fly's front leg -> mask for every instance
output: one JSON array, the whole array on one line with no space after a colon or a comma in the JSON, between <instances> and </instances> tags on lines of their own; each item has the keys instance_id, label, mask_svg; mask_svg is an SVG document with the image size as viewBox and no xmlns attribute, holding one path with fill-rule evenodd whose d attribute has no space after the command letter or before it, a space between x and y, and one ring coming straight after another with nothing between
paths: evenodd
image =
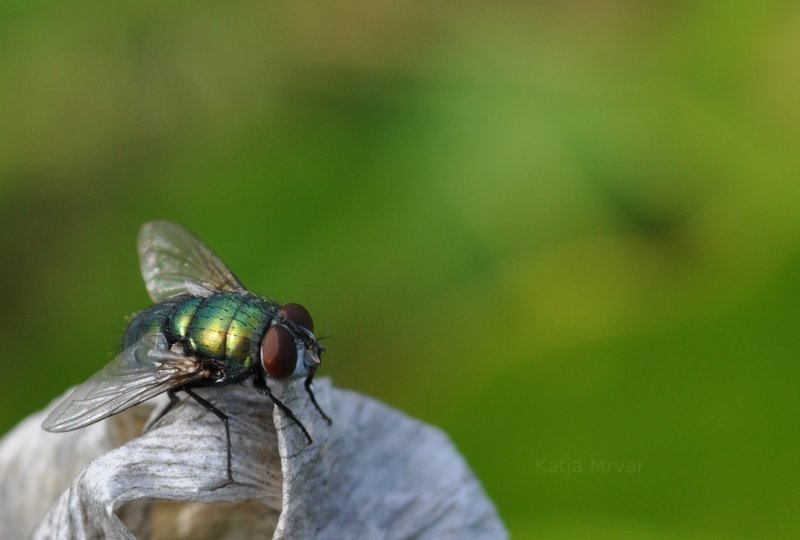
<instances>
[{"instance_id":1,"label":"fly's front leg","mask_svg":"<svg viewBox=\"0 0 800 540\"><path fill-rule=\"evenodd\" d=\"M311 387L314 375L314 371L311 371L306 378L304 384L306 391L309 396L312 403L321 416L325 419L328 425L332 425L332 421L330 417L325 413L319 405L313 392Z\"/></svg>"},{"instance_id":2,"label":"fly's front leg","mask_svg":"<svg viewBox=\"0 0 800 540\"><path fill-rule=\"evenodd\" d=\"M307 443L310 445L313 441L309 433L305 427L294 414L288 406L287 406L275 396L267 385L265 380L257 376L254 381L256 388L260 389L273 403L276 406L294 422L301 430L307 439Z\"/></svg>"}]
</instances>

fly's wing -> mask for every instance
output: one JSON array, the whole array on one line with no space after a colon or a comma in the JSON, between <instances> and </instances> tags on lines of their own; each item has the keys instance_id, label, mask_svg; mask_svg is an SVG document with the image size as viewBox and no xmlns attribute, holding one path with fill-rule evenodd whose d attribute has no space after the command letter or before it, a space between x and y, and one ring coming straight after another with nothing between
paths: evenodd
<instances>
[{"instance_id":1,"label":"fly's wing","mask_svg":"<svg viewBox=\"0 0 800 540\"><path fill-rule=\"evenodd\" d=\"M165 221L156 221L143 224L138 239L138 248L141 270L148 292L154 302L160 302L181 295L209 296L215 292L226 292L243 291L244 287L222 261L205 245L180 225Z\"/></svg>"},{"instance_id":2,"label":"fly's wing","mask_svg":"<svg viewBox=\"0 0 800 540\"><path fill-rule=\"evenodd\" d=\"M119 354L108 365L77 388L49 414L41 425L46 431L61 432L75 430L113 415L168 390L202 378L199 362L194 358L169 351L163 335L154 334L145 336Z\"/></svg>"}]
</instances>

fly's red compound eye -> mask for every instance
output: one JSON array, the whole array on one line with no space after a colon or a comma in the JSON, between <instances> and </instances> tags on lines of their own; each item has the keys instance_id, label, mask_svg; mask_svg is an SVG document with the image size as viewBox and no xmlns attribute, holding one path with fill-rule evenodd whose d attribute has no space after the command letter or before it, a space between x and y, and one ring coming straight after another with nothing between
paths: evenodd
<instances>
[{"instance_id":1,"label":"fly's red compound eye","mask_svg":"<svg viewBox=\"0 0 800 540\"><path fill-rule=\"evenodd\" d=\"M268 375L277 379L285 378L291 375L294 371L297 361L297 350L295 341L290 332L284 326L276 325L268 329L262 343L261 353L263 366Z\"/></svg>"},{"instance_id":2,"label":"fly's red compound eye","mask_svg":"<svg viewBox=\"0 0 800 540\"><path fill-rule=\"evenodd\" d=\"M309 312L302 305L294 303L289 303L283 305L279 310L280 315L294 323L302 326L312 332L314 331L314 327L313 320Z\"/></svg>"}]
</instances>

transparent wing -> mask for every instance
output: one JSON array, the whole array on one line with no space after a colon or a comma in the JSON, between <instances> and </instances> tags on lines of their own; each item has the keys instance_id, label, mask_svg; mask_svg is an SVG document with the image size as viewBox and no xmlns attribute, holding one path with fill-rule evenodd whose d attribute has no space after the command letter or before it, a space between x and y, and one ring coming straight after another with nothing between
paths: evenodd
<instances>
[{"instance_id":1,"label":"transparent wing","mask_svg":"<svg viewBox=\"0 0 800 540\"><path fill-rule=\"evenodd\" d=\"M153 301L158 302L181 295L209 296L215 292L243 291L244 287L222 261L205 245L180 225L165 221L156 221L143 224L139 234L138 243L141 271L148 291Z\"/></svg>"},{"instance_id":2,"label":"transparent wing","mask_svg":"<svg viewBox=\"0 0 800 540\"><path fill-rule=\"evenodd\" d=\"M93 423L115 414L168 390L202 378L198 360L168 350L165 338L159 334L145 336L115 357L108 365L77 388L49 414L41 425L45 430L53 432L71 431Z\"/></svg>"}]
</instances>

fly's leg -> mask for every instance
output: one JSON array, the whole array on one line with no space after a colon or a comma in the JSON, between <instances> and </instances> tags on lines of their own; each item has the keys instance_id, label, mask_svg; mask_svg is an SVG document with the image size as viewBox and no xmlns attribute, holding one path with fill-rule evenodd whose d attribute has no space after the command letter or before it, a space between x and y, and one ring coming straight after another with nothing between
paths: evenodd
<instances>
[{"instance_id":1,"label":"fly's leg","mask_svg":"<svg viewBox=\"0 0 800 540\"><path fill-rule=\"evenodd\" d=\"M304 384L306 390L309 396L311 401L316 409L320 414L327 422L330 426L332 423L331 418L326 415L321 408L317 402L316 398L312 391L311 386L313 379L314 372L312 370L306 378Z\"/></svg>"},{"instance_id":2,"label":"fly's leg","mask_svg":"<svg viewBox=\"0 0 800 540\"><path fill-rule=\"evenodd\" d=\"M231 443L229 427L229 420L227 416L208 401L197 394L188 388L181 389L201 405L216 416L223 422L225 430L227 446L227 484L233 483L231 457Z\"/></svg>"},{"instance_id":3,"label":"fly's leg","mask_svg":"<svg viewBox=\"0 0 800 540\"><path fill-rule=\"evenodd\" d=\"M256 377L254 382L257 388L264 392L265 395L300 428L307 439L309 446L313 442L310 435L305 427L288 407L273 394L263 379Z\"/></svg>"},{"instance_id":4,"label":"fly's leg","mask_svg":"<svg viewBox=\"0 0 800 540\"><path fill-rule=\"evenodd\" d=\"M175 395L175 390L168 390L167 394L171 402L164 407L164 408L153 421L149 422L148 423L144 431L147 432L151 429L181 400Z\"/></svg>"}]
</instances>

